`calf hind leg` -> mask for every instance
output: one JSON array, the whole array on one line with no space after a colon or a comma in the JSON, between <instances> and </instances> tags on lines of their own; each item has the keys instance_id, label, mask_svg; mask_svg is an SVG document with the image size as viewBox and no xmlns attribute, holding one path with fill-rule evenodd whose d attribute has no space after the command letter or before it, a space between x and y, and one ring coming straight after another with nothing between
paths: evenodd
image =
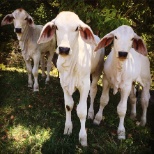
<instances>
[{"instance_id":1,"label":"calf hind leg","mask_svg":"<svg viewBox=\"0 0 154 154\"><path fill-rule=\"evenodd\" d=\"M134 120L136 119L136 104L137 100L136 95L136 90L134 85L133 83L129 97L131 106L131 111L130 118Z\"/></svg>"},{"instance_id":2,"label":"calf hind leg","mask_svg":"<svg viewBox=\"0 0 154 154\"><path fill-rule=\"evenodd\" d=\"M147 113L148 103L149 105L150 93L149 94L150 85L148 84L145 85L147 86L143 87L141 94L141 101L142 111L142 115L140 125L143 126L146 124L147 118L146 120Z\"/></svg>"},{"instance_id":3,"label":"calf hind leg","mask_svg":"<svg viewBox=\"0 0 154 154\"><path fill-rule=\"evenodd\" d=\"M94 101L97 91L97 83L99 79L99 75L92 74L92 81L90 89L90 106L88 112L88 119L93 119L94 117Z\"/></svg>"},{"instance_id":4,"label":"calf hind leg","mask_svg":"<svg viewBox=\"0 0 154 154\"><path fill-rule=\"evenodd\" d=\"M103 111L105 107L108 103L109 99L109 85L107 80L104 74L103 81L103 89L102 94L100 100L100 107L98 113L97 113L93 122L94 124L99 125L103 117Z\"/></svg>"}]
</instances>

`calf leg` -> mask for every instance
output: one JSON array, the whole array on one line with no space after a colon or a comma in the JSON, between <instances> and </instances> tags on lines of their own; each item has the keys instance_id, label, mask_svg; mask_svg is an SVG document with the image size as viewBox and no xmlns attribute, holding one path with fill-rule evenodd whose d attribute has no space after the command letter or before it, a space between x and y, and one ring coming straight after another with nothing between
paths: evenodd
<instances>
[{"instance_id":1,"label":"calf leg","mask_svg":"<svg viewBox=\"0 0 154 154\"><path fill-rule=\"evenodd\" d=\"M28 87L32 87L33 85L32 74L32 70L31 61L29 60L25 60L27 70L28 74Z\"/></svg>"},{"instance_id":2,"label":"calf leg","mask_svg":"<svg viewBox=\"0 0 154 154\"><path fill-rule=\"evenodd\" d=\"M104 74L103 79L103 89L102 94L100 100L100 106L99 110L96 115L94 120L94 124L95 124L99 125L102 119L103 111L103 110L108 103L109 99L109 85L107 80Z\"/></svg>"},{"instance_id":3,"label":"calf leg","mask_svg":"<svg viewBox=\"0 0 154 154\"><path fill-rule=\"evenodd\" d=\"M125 139L125 133L124 120L127 108L127 103L128 97L130 93L131 87L131 85L127 85L129 86L125 86L122 90L121 88L121 99L117 107L117 112L119 116L120 120L117 132L118 136L118 139Z\"/></svg>"},{"instance_id":4,"label":"calf leg","mask_svg":"<svg viewBox=\"0 0 154 154\"><path fill-rule=\"evenodd\" d=\"M132 85L132 88L129 96L131 105L131 111L130 118L135 120L136 116L136 100L137 102L136 94L136 90L134 85Z\"/></svg>"},{"instance_id":5,"label":"calf leg","mask_svg":"<svg viewBox=\"0 0 154 154\"><path fill-rule=\"evenodd\" d=\"M45 61L44 54L42 52L40 61L41 65L42 73L42 77L45 77Z\"/></svg>"},{"instance_id":6,"label":"calf leg","mask_svg":"<svg viewBox=\"0 0 154 154\"><path fill-rule=\"evenodd\" d=\"M72 96L67 93L68 92L64 90L64 94L65 104L66 118L65 125L64 134L68 134L68 135L72 133L72 129L73 127L71 117L71 112L73 108L74 102Z\"/></svg>"},{"instance_id":7,"label":"calf leg","mask_svg":"<svg viewBox=\"0 0 154 154\"><path fill-rule=\"evenodd\" d=\"M80 99L79 103L77 107L77 114L80 120L81 128L79 134L79 140L82 146L87 146L87 134L85 126L87 113L87 99L90 88L90 78L89 81L86 79L83 84L83 86L79 88L80 95Z\"/></svg>"},{"instance_id":8,"label":"calf leg","mask_svg":"<svg viewBox=\"0 0 154 154\"><path fill-rule=\"evenodd\" d=\"M37 55L36 57L36 54L33 58L34 62L34 65L32 71L34 78L34 83L33 90L35 91L39 91L38 77L38 70L40 58L40 55Z\"/></svg>"},{"instance_id":9,"label":"calf leg","mask_svg":"<svg viewBox=\"0 0 154 154\"><path fill-rule=\"evenodd\" d=\"M97 91L97 83L99 79L99 76L101 75L93 74L92 75L92 81L90 89L90 106L88 112L88 119L93 119L94 117L94 101Z\"/></svg>"},{"instance_id":10,"label":"calf leg","mask_svg":"<svg viewBox=\"0 0 154 154\"><path fill-rule=\"evenodd\" d=\"M148 82L143 88L141 95L141 99L142 111L143 109L142 114L141 121L140 125L143 126L147 123L146 122L147 108L149 103L150 95L149 91L150 87L150 85Z\"/></svg>"},{"instance_id":11,"label":"calf leg","mask_svg":"<svg viewBox=\"0 0 154 154\"><path fill-rule=\"evenodd\" d=\"M46 82L47 84L50 80L50 73L52 65L52 60L54 53L53 51L50 51L48 56L47 63L47 75Z\"/></svg>"}]
</instances>

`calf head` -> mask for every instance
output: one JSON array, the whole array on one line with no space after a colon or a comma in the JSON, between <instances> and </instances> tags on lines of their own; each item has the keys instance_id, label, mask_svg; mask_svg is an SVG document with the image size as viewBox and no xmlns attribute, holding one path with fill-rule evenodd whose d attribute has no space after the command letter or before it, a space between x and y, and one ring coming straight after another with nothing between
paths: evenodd
<instances>
[{"instance_id":1,"label":"calf head","mask_svg":"<svg viewBox=\"0 0 154 154\"><path fill-rule=\"evenodd\" d=\"M95 42L93 33L90 27L81 21L77 15L75 13L67 11L62 11L64 12L59 13L56 18L46 24L43 28L41 32L40 36L38 40L38 44L43 43L50 41L53 37L56 32L57 44L57 53L63 56L71 55L73 51L74 47L75 48L77 47L75 46L78 41L79 37L79 35L81 36L82 40L89 44L94 43L92 44L96 44Z\"/></svg>"},{"instance_id":2,"label":"calf head","mask_svg":"<svg viewBox=\"0 0 154 154\"><path fill-rule=\"evenodd\" d=\"M24 9L20 8L18 9L17 9L11 14L6 15L3 19L1 23L2 27L4 25L12 24L13 22L14 26L14 32L17 33L18 39L20 39L19 35L20 36L21 36L25 29L27 25L32 26L30 27L34 26L34 22L33 19Z\"/></svg>"},{"instance_id":3,"label":"calf head","mask_svg":"<svg viewBox=\"0 0 154 154\"><path fill-rule=\"evenodd\" d=\"M146 56L147 54L147 49L143 41L133 30L130 26L122 25L124 26L121 26L104 36L100 41L95 49L96 52L100 48L108 46L113 40L113 48L116 53L115 53L117 58L120 58L118 59L123 60L127 58L129 52L132 47L138 52Z\"/></svg>"}]
</instances>

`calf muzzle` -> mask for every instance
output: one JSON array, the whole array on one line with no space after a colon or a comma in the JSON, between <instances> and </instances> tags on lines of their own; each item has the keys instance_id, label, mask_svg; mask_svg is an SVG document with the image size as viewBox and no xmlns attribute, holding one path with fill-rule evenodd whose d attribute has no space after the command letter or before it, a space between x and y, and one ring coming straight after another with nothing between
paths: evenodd
<instances>
[{"instance_id":1,"label":"calf muzzle","mask_svg":"<svg viewBox=\"0 0 154 154\"><path fill-rule=\"evenodd\" d=\"M120 51L118 53L119 58L127 58L128 52Z\"/></svg>"},{"instance_id":2,"label":"calf muzzle","mask_svg":"<svg viewBox=\"0 0 154 154\"><path fill-rule=\"evenodd\" d=\"M21 28L15 28L15 33L21 33Z\"/></svg>"},{"instance_id":3,"label":"calf muzzle","mask_svg":"<svg viewBox=\"0 0 154 154\"><path fill-rule=\"evenodd\" d=\"M70 48L66 47L59 47L59 54L64 55L68 55L70 50Z\"/></svg>"}]
</instances>

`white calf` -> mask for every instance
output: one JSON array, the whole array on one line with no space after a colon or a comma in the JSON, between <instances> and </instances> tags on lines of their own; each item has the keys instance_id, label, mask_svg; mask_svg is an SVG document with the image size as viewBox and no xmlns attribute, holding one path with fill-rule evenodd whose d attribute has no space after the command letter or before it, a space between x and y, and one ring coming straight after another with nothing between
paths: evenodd
<instances>
[{"instance_id":1,"label":"white calf","mask_svg":"<svg viewBox=\"0 0 154 154\"><path fill-rule=\"evenodd\" d=\"M18 41L19 39L19 43L22 53L22 55L26 64L27 69L28 73L28 87L32 87L33 86L34 91L39 91L38 78L38 71L39 63L41 60L42 72L42 76L46 75L45 74L44 63L44 56L45 52L49 52L48 56L47 67L47 75L46 82L48 82L50 78L49 79L49 74L51 69L52 63L51 63L55 48L55 43L56 45L55 38L53 38L53 40L47 43L39 45L37 43L40 33L43 27L42 25L35 25L33 19L25 10L20 8L21 9L17 9L11 14L6 15L3 19L1 23L1 25L5 25L9 24L14 23L14 30L17 35ZM33 59L34 65L32 70L31 62L31 59ZM34 80L34 87L33 85L32 74L33 72Z\"/></svg>"},{"instance_id":2,"label":"white calf","mask_svg":"<svg viewBox=\"0 0 154 154\"><path fill-rule=\"evenodd\" d=\"M103 89L102 95L100 101L100 108L98 112L95 117L94 122L95 124L99 124L102 119L102 115L104 107L108 104L109 98L109 87L113 88L113 92L115 95L119 89L121 95L121 99L117 107L117 110L120 120L117 133L119 139L125 139L125 133L124 120L127 108L127 102L129 94L130 96L130 100L132 108L131 115L133 119L136 115L136 97L134 94L134 86L131 84L136 81L140 83L143 87L141 97L141 101L143 112L141 119L141 125L146 125L146 116L148 104L150 96L149 91L151 82L150 71L150 65L149 60L147 56L147 50L145 45L140 37L135 33L131 27L123 25L108 34L104 36L98 44L95 50L108 46L112 41L114 42L112 50L108 56L107 60L105 62L104 66Z\"/></svg>"},{"instance_id":3,"label":"white calf","mask_svg":"<svg viewBox=\"0 0 154 154\"><path fill-rule=\"evenodd\" d=\"M97 52L93 52L97 42L99 41L99 38L93 35L91 28L80 20L76 14L72 12L67 11L65 12L60 12L55 19L48 23L44 26L39 39L37 43L43 43L51 40L56 31L57 45L58 45L57 49L57 53L59 54L57 62L57 67L59 71L60 75L60 82L63 89L65 102L66 120L65 125L64 134L71 134L73 127L71 117L71 113L74 103L72 95L77 88L80 94L80 98L79 103L77 107L77 114L80 120L81 126L79 135L79 139L82 145L83 146L87 146L87 133L85 127L86 118L87 114L87 99L90 88L90 74L92 74L92 80L90 96L91 96L91 102L92 104L89 110L89 116L93 117L93 102L96 94L97 88L97 82L99 78L103 68L104 56L104 50L100 50Z\"/></svg>"}]
</instances>

